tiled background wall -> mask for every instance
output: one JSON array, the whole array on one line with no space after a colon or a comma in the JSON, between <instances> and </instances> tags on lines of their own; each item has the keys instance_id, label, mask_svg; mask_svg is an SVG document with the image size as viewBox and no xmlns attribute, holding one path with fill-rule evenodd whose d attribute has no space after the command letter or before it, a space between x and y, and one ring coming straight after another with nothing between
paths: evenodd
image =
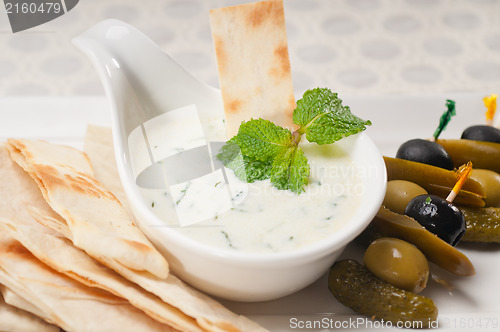
<instances>
[{"instance_id":1,"label":"tiled background wall","mask_svg":"<svg viewBox=\"0 0 500 332\"><path fill-rule=\"evenodd\" d=\"M325 86L338 91L352 94L464 92L500 92L500 0L284 0L295 90L299 93L310 87ZM136 26L161 46L161 48L202 81L218 87L216 67L208 19L210 9L249 1L211 0L81 0L75 8L60 18L30 30L12 34L4 6L0 10L0 97L35 95L62 96L87 95L104 95L104 90L90 63L71 43L71 38L103 19L117 18Z\"/></svg>"}]
</instances>

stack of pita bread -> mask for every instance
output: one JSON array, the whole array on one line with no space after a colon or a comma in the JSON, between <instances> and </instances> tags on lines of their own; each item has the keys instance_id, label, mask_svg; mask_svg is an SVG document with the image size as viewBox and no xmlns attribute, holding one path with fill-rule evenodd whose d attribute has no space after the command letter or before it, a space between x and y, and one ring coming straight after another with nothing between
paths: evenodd
<instances>
[{"instance_id":1,"label":"stack of pita bread","mask_svg":"<svg viewBox=\"0 0 500 332\"><path fill-rule=\"evenodd\" d=\"M108 128L90 127L86 139L86 148L92 158L97 158L94 168L86 154L72 148L40 141L12 139L0 145L0 177L3 181L0 191L0 283L4 301L0 302L1 311L0 330L20 331L24 328L17 321L32 325L24 331L54 330L55 326L47 325L44 321L70 331L256 331L265 330L246 318L233 313L214 300L190 287L168 272L168 264L143 234L118 199L97 180L96 172L110 176L104 181L116 181L118 177L112 156L111 133Z\"/></svg>"},{"instance_id":2,"label":"stack of pita bread","mask_svg":"<svg viewBox=\"0 0 500 332\"><path fill-rule=\"evenodd\" d=\"M0 331L102 331L266 331L262 327L246 318L230 311L211 298L187 285L169 272L168 263L149 241L133 220L117 172L112 149L111 130L90 125L85 141L85 153L70 147L26 139L10 139L0 145L0 321ZM211 11L211 21L229 132L234 133L242 120L264 116L283 126L290 124L294 101L286 39L282 1L272 0ZM238 65L252 60L255 65L247 67Z\"/></svg>"}]
</instances>

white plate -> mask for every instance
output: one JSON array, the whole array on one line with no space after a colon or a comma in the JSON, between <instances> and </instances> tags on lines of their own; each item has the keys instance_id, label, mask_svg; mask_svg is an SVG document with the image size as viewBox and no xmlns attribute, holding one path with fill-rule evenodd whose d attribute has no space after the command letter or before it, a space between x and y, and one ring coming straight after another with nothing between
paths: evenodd
<instances>
[{"instance_id":1,"label":"white plate","mask_svg":"<svg viewBox=\"0 0 500 332\"><path fill-rule=\"evenodd\" d=\"M444 110L446 99L456 100L457 114L442 135L443 138L458 138L463 130L469 125L483 123L485 110L482 100L483 94L448 94L443 95L409 96L341 96L354 113L373 122L367 133L377 144L384 155L393 156L400 143L412 138L427 138L432 135ZM438 307L440 331L471 330L500 330L500 291L497 283L500 278L500 245L460 244L458 248L469 257L476 269L476 275L472 277L455 277L433 265L431 269L434 275L447 280L454 288L450 290L432 280L422 294L432 298ZM0 98L0 141L10 137L38 138L82 148L86 124L110 125L110 120L107 101L104 97L80 98ZM356 314L336 301L328 291L326 275L314 284L299 292L279 300L261 303L238 303L222 301L226 306L238 313L249 316L270 330L278 332L299 330L316 331L335 331L341 328L363 330L381 329L386 326ZM361 260L363 252L357 245L350 245L341 256ZM315 324L316 328L305 329Z\"/></svg>"}]
</instances>

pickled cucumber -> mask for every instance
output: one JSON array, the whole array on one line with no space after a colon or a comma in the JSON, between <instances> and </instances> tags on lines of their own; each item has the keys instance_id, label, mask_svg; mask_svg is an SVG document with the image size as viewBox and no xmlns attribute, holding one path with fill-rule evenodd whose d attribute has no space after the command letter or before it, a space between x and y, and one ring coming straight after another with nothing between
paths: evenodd
<instances>
[{"instance_id":1,"label":"pickled cucumber","mask_svg":"<svg viewBox=\"0 0 500 332\"><path fill-rule=\"evenodd\" d=\"M466 256L455 248L439 238L427 230L411 217L393 212L382 206L375 217L369 225L380 234L381 232L385 236L395 237L404 240L413 244L424 253L428 260L436 264L442 268L456 275L463 276L471 276L475 274L474 266Z\"/></svg>"},{"instance_id":2,"label":"pickled cucumber","mask_svg":"<svg viewBox=\"0 0 500 332\"><path fill-rule=\"evenodd\" d=\"M480 242L491 242L500 243L500 208L491 207L485 208L480 208L460 207L466 221L466 232L461 241Z\"/></svg>"},{"instance_id":3,"label":"pickled cucumber","mask_svg":"<svg viewBox=\"0 0 500 332\"><path fill-rule=\"evenodd\" d=\"M455 167L457 167L471 160L475 168L488 169L500 173L500 143L487 142L464 139L441 139L436 142L442 145L451 157L454 163Z\"/></svg>"},{"instance_id":4,"label":"pickled cucumber","mask_svg":"<svg viewBox=\"0 0 500 332\"><path fill-rule=\"evenodd\" d=\"M437 308L431 299L414 293L397 288L382 280L377 278L362 265L355 261L349 259L336 262L330 270L328 278L328 287L338 301L359 313L394 323L401 322L419 322L419 327L428 328L431 323L436 320L438 312Z\"/></svg>"},{"instance_id":5,"label":"pickled cucumber","mask_svg":"<svg viewBox=\"0 0 500 332\"><path fill-rule=\"evenodd\" d=\"M377 239L388 236L384 233L375 228L375 226L371 223L355 238L355 242L359 244L364 247L368 247L371 243Z\"/></svg>"},{"instance_id":6,"label":"pickled cucumber","mask_svg":"<svg viewBox=\"0 0 500 332\"><path fill-rule=\"evenodd\" d=\"M387 169L388 181L395 180L406 180L417 184L425 189L429 194L433 194L445 198L449 193L457 181L457 176L456 172L425 164L396 158L384 157L385 164ZM484 206L485 191L481 184L469 178L464 184L454 201L457 204L472 206Z\"/></svg>"}]
</instances>

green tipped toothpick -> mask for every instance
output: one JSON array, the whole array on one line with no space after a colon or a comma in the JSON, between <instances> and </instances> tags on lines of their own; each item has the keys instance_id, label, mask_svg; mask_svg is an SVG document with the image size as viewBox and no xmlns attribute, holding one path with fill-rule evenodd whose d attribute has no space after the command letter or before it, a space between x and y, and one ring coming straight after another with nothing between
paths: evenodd
<instances>
[{"instance_id":1,"label":"green tipped toothpick","mask_svg":"<svg viewBox=\"0 0 500 332\"><path fill-rule=\"evenodd\" d=\"M447 100L446 104L447 108L447 109L442 115L440 119L439 124L436 130L433 135L433 141L437 140L440 135L442 132L446 127L450 121L452 117L456 115L455 102L451 100Z\"/></svg>"}]
</instances>

